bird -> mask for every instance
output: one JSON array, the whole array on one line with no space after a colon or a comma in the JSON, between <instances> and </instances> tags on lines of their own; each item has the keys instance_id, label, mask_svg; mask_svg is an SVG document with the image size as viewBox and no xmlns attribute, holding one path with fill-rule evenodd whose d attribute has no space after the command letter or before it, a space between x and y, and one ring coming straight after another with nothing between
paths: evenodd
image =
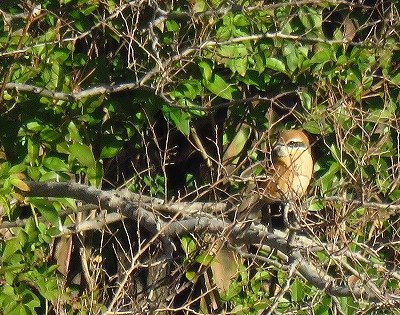
<instances>
[{"instance_id":1,"label":"bird","mask_svg":"<svg viewBox=\"0 0 400 315\"><path fill-rule=\"evenodd\" d=\"M265 209L267 205L276 204L284 204L293 203L301 199L307 192L313 173L314 164L310 144L308 137L304 131L296 129L282 131L279 135L277 140L273 148L271 156L272 166L267 170L266 179L256 180L254 184L248 186L245 195L249 196L243 199L238 208L239 218L244 218L247 220L257 220L264 221L265 217ZM259 219L261 215L264 219Z\"/></svg>"},{"instance_id":2,"label":"bird","mask_svg":"<svg viewBox=\"0 0 400 315\"><path fill-rule=\"evenodd\" d=\"M289 130L281 133L272 151L272 166L262 191L263 196L267 201L272 202L280 201L285 202L297 200L305 195L311 180L314 166L310 144L307 136L302 130Z\"/></svg>"},{"instance_id":3,"label":"bird","mask_svg":"<svg viewBox=\"0 0 400 315\"><path fill-rule=\"evenodd\" d=\"M269 207L275 204L287 204L295 202L305 196L312 177L314 164L309 139L303 130L284 130L280 133L272 151L271 158L272 164L268 171L265 179L257 181L248 187L244 193L247 197L238 205L237 222L245 222L242 229L246 229L257 219L262 223L271 225L271 215ZM214 258L210 265L217 288L222 292L226 291L237 274L241 260L237 254L226 246L225 241L220 239L216 241L218 248L214 254ZM285 217L285 212L279 215Z\"/></svg>"}]
</instances>

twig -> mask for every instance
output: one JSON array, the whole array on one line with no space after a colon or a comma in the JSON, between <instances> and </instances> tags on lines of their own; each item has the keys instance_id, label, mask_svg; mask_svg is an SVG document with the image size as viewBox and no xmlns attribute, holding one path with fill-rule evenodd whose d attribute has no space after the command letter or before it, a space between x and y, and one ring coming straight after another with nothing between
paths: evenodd
<instances>
[{"instance_id":1,"label":"twig","mask_svg":"<svg viewBox=\"0 0 400 315\"><path fill-rule=\"evenodd\" d=\"M298 267L299 263L298 261L294 261L291 265L289 269L288 274L285 285L284 286L275 299L274 303L271 306L266 314L267 315L269 315L273 313L276 308L283 297L289 289L292 282L292 279Z\"/></svg>"},{"instance_id":2,"label":"twig","mask_svg":"<svg viewBox=\"0 0 400 315\"><path fill-rule=\"evenodd\" d=\"M367 202L359 200L353 200L347 199L343 197L337 196L328 196L323 198L324 201L337 201L345 203L349 203L354 204L358 206L362 206L368 208L372 208L388 210L396 212L400 210L400 204L387 203Z\"/></svg>"}]
</instances>

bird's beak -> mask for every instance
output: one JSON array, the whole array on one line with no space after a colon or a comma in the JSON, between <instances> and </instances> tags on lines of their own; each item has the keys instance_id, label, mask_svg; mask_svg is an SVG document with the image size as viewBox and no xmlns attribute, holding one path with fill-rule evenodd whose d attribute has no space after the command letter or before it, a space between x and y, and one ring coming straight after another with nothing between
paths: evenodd
<instances>
[{"instance_id":1,"label":"bird's beak","mask_svg":"<svg viewBox=\"0 0 400 315\"><path fill-rule=\"evenodd\" d=\"M274 148L273 150L273 154L278 157L288 156L288 150L286 145L282 143L277 143Z\"/></svg>"}]
</instances>

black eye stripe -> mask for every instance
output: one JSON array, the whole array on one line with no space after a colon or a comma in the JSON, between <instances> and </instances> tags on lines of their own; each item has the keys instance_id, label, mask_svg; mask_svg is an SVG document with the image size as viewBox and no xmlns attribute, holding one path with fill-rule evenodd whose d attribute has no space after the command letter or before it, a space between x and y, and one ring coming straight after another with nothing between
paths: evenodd
<instances>
[{"instance_id":1,"label":"black eye stripe","mask_svg":"<svg viewBox=\"0 0 400 315\"><path fill-rule=\"evenodd\" d=\"M306 145L302 142L291 141L286 144L286 145L294 148L306 148Z\"/></svg>"}]
</instances>

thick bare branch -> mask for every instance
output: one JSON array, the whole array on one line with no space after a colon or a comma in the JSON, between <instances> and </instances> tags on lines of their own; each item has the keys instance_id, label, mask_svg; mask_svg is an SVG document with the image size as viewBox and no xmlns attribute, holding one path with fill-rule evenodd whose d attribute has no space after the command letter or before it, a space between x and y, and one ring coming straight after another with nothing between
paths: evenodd
<instances>
[{"instance_id":1,"label":"thick bare branch","mask_svg":"<svg viewBox=\"0 0 400 315\"><path fill-rule=\"evenodd\" d=\"M374 291L369 288L367 283L365 287L350 288L336 283L338 281L328 275L325 271L318 268L308 259L303 256L298 249L289 247L286 239L269 232L264 229L261 230L254 227L244 231L241 227L235 226L217 219L213 219L201 217L183 220L171 223L166 230L166 234L175 234L182 235L190 233L201 233L205 232L219 235L228 229L231 229L230 233L230 237L235 240L235 244L261 244L266 245L281 252L283 255L287 256L287 262L294 261L298 261L298 271L306 280L319 289L333 296L354 296L355 298L371 300L372 301L396 305L400 303L400 296L390 295L385 295Z\"/></svg>"},{"instance_id":2,"label":"thick bare branch","mask_svg":"<svg viewBox=\"0 0 400 315\"><path fill-rule=\"evenodd\" d=\"M306 280L319 289L333 296L352 296L386 304L400 304L400 296L388 295L370 289L367 282L365 287L350 288L339 284L323 270L317 267L308 259L301 254L300 249L289 246L287 239L270 232L265 229L253 226L243 231L243 227L229 222L223 221L200 212L195 216L176 221L165 222L157 218L150 210L162 206L161 201L155 198L131 193L127 191L120 192L115 190L105 191L84 185L71 182L53 182L49 183L26 181L31 191L21 192L24 196L47 197L69 197L93 204L98 204L101 208L120 213L132 219L137 220L153 233L157 233L162 229L162 236L166 238L177 235L209 233L217 235L228 232L230 238L235 240L235 244L256 244L265 245L277 250L287 257L287 263L296 261L298 265L298 271ZM185 209L182 205L178 203L171 209ZM211 204L208 209L213 209Z\"/></svg>"}]
</instances>

